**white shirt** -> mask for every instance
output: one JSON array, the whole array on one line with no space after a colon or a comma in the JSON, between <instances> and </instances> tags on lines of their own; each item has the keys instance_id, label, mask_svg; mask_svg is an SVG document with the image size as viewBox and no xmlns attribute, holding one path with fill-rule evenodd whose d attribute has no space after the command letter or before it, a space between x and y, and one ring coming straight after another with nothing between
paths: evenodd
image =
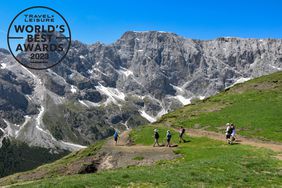
<instances>
[{"instance_id":1,"label":"white shirt","mask_svg":"<svg viewBox=\"0 0 282 188\"><path fill-rule=\"evenodd\" d=\"M226 135L227 135L230 128L230 126L227 126L226 131Z\"/></svg>"}]
</instances>

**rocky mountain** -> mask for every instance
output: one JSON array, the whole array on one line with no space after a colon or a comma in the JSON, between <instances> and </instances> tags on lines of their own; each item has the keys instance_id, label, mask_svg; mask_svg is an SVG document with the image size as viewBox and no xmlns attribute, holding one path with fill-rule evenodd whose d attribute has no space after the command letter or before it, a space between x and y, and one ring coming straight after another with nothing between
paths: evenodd
<instances>
[{"instance_id":1,"label":"rocky mountain","mask_svg":"<svg viewBox=\"0 0 282 188\"><path fill-rule=\"evenodd\" d=\"M109 45L98 43L87 45L77 41L73 41L70 51L62 63L50 69L41 71L30 70L16 63L7 50L0 49L0 62L1 66L0 75L0 131L1 141L6 137L26 143L30 146L46 148L53 153L76 150L103 138L107 137L113 133L114 128L121 130L155 121L164 114L181 106L189 104L195 99L203 99L239 82L243 82L252 78L282 70L282 40L266 39L245 39L225 37L212 40L199 40L187 39L172 33L151 31L145 32L130 32L125 33L121 38L114 43Z\"/></svg>"}]
</instances>

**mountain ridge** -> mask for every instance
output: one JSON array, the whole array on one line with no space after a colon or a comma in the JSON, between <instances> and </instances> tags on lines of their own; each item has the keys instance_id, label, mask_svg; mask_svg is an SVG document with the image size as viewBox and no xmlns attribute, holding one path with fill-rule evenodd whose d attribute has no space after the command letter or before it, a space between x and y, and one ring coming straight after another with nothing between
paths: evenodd
<instances>
[{"instance_id":1,"label":"mountain ridge","mask_svg":"<svg viewBox=\"0 0 282 188\"><path fill-rule=\"evenodd\" d=\"M51 153L55 153L67 150L72 151L77 150L113 134L114 129L123 130L156 121L163 115L184 105L190 104L194 100L203 99L213 95L237 83L278 71L282 69L282 40L264 39L252 39L222 38L204 41L189 39L171 33L155 32L138 33L134 32L126 32L120 39L109 45L98 43L87 45L77 41L73 41L68 55L59 65L44 71L38 71L30 70L18 64L6 50L0 50L0 79L2 91L0 97L0 141L5 137L14 138L29 145L49 149ZM14 97L8 97L9 93L13 93Z\"/></svg>"},{"instance_id":2,"label":"mountain ridge","mask_svg":"<svg viewBox=\"0 0 282 188\"><path fill-rule=\"evenodd\" d=\"M155 31L141 32L137 32L127 31L115 43L108 45L98 43L91 45L87 45L74 40L68 56L61 64L45 72L28 72L29 76L34 78L43 76L44 87L47 92L51 91L50 96L54 96L52 100L60 101L60 97L71 96L82 105L88 108L99 107L104 100L103 105L112 104L119 107L128 95L139 98L136 102L141 105L137 111L142 117L152 122L165 113L171 110L190 103L193 97L204 98L204 96L209 96L235 83L241 79L247 79L279 70L281 65L280 59L280 47L277 54L269 45L280 46L282 40L256 39L219 38L214 40L199 40L187 39L176 34L168 32L159 32ZM275 65L265 65L264 60L261 60L261 54L271 55L271 56L264 59L273 58L272 54L279 57ZM129 119L117 116L111 121L115 122L119 119L124 123ZM252 70L258 62L260 68L256 70ZM143 103L144 99L149 100L148 104ZM41 84L38 79L32 82ZM261 52L260 47L266 52ZM253 49L257 50L254 55ZM0 65L8 65L4 63Z\"/></svg>"}]
</instances>

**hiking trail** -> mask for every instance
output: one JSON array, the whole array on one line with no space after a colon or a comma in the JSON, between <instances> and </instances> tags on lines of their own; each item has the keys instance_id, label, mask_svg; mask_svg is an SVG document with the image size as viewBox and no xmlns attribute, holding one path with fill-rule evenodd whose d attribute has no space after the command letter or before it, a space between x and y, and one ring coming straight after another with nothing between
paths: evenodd
<instances>
[{"instance_id":1,"label":"hiking trail","mask_svg":"<svg viewBox=\"0 0 282 188\"><path fill-rule=\"evenodd\" d=\"M126 166L135 165L149 165L159 160L170 159L177 157L173 152L172 148L162 147L156 147L140 145L131 145L129 138L129 134L131 130L127 130L122 132L118 141L117 147L112 139L105 144L102 149L103 152L107 153L98 169L105 169L118 168ZM270 149L271 150L278 153L275 157L280 160L282 159L282 145L280 144L270 142L266 142L254 139L246 138L236 134L236 144L248 145L260 148ZM225 135L220 133L214 132L198 129L187 129L186 135L193 137L206 137L212 139L221 141L226 142ZM142 159L137 161L134 157L141 157ZM178 132L175 128L174 130Z\"/></svg>"},{"instance_id":2,"label":"hiking trail","mask_svg":"<svg viewBox=\"0 0 282 188\"><path fill-rule=\"evenodd\" d=\"M99 170L117 168L129 166L134 165L150 165L155 162L161 160L170 160L179 156L173 153L173 149L166 147L153 147L152 145L148 146L140 145L133 145L130 143L129 136L130 130L125 130L127 131L122 132L118 140L118 144L116 146L113 139L107 141L107 143L102 147L101 152L106 154L105 155L97 169Z\"/></svg>"},{"instance_id":3,"label":"hiking trail","mask_svg":"<svg viewBox=\"0 0 282 188\"><path fill-rule=\"evenodd\" d=\"M276 152L282 152L282 145L280 144L269 142L261 141L256 139L252 139L244 137L241 136L237 134L235 143L239 143L240 144L254 146L256 147L269 149ZM197 137L206 137L212 139L226 142L225 135L220 133L214 132L198 129L187 129L186 135L187 134L188 136ZM176 128L175 130L177 131Z\"/></svg>"}]
</instances>

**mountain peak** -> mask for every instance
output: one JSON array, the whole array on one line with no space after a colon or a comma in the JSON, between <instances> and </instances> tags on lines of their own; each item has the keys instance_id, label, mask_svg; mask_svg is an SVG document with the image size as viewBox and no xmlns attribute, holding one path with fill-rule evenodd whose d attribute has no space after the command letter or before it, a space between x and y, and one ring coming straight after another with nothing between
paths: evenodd
<instances>
[{"instance_id":1,"label":"mountain peak","mask_svg":"<svg viewBox=\"0 0 282 188\"><path fill-rule=\"evenodd\" d=\"M139 37L144 37L148 36L153 37L162 36L166 35L164 36L178 36L177 34L169 32L159 31L129 31L125 32L122 36L121 39L127 39Z\"/></svg>"},{"instance_id":2,"label":"mountain peak","mask_svg":"<svg viewBox=\"0 0 282 188\"><path fill-rule=\"evenodd\" d=\"M6 49L2 48L0 48L0 52L4 54L8 54L7 55L11 53Z\"/></svg>"}]
</instances>

